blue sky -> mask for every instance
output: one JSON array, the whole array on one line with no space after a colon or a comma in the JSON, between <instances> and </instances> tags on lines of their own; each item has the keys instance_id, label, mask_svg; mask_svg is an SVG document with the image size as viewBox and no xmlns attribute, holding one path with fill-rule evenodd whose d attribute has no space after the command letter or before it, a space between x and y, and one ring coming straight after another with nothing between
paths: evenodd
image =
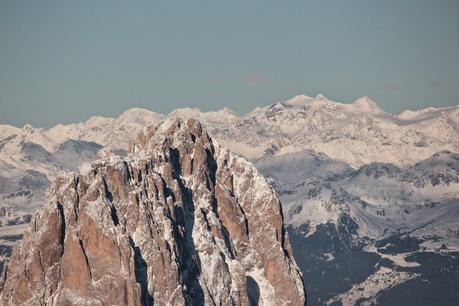
<instances>
[{"instance_id":1,"label":"blue sky","mask_svg":"<svg viewBox=\"0 0 459 306\"><path fill-rule=\"evenodd\" d=\"M331 99L348 102L366 94L387 111L397 113L406 108L417 109L429 106L457 105L459 101L459 1L390 0L288 1L24 1L0 0L0 122L20 126L26 123L46 127L62 122L82 121L93 115L115 116L131 107L142 107L164 113L178 107L197 107L203 110L215 110L226 106L243 115L255 107L273 103L301 93L311 95L322 93Z\"/></svg>"}]
</instances>

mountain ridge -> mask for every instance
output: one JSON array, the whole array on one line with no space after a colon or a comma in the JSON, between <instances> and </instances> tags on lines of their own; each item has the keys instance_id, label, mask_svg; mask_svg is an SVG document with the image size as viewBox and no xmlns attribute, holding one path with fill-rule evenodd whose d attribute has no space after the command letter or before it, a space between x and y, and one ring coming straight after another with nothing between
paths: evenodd
<instances>
[{"instance_id":1,"label":"mountain ridge","mask_svg":"<svg viewBox=\"0 0 459 306\"><path fill-rule=\"evenodd\" d=\"M39 127L35 127L29 124L25 124L22 128L11 124L0 124L0 135L9 134L4 130L11 129L25 129L30 128L44 131L59 127L65 126L76 125L80 123L88 123L98 121L111 121L124 115L131 112L146 112L153 113L159 116L172 116L175 110L185 110L197 113L228 113L236 115L238 117L244 117L255 111L272 106L278 103L289 103L293 105L297 104L301 105L308 100L312 102L320 100L326 100L337 105L344 107L348 105L359 105L359 101L368 101L383 112L391 115L395 117L399 117L404 120L409 120L411 117L424 114L430 112L446 111L457 108L459 107L458 105L435 107L426 107L415 110L409 109L404 110L397 114L397 113L392 114L382 109L377 103L367 96L362 96L351 102L339 102L327 99L323 94L319 94L315 97L299 94L291 98L273 103L265 106L257 107L250 111L244 114L239 114L228 107L224 107L213 111L203 111L198 108L191 108L187 107L183 108L177 108L166 114L156 112L147 108L137 107L129 108L117 116L113 117L97 115L90 117L84 121L65 123L59 123L47 128ZM9 132L10 135L15 132Z\"/></svg>"},{"instance_id":2,"label":"mountain ridge","mask_svg":"<svg viewBox=\"0 0 459 306\"><path fill-rule=\"evenodd\" d=\"M363 97L350 104L334 102L322 96L314 98L302 95L269 106L261 107L241 116L228 109L212 112L203 112L198 109L178 109L166 115L138 108L129 109L116 118L93 117L82 123L64 125L60 124L47 130L28 125L21 129L6 125L0 125L0 139L4 140L15 135L25 141L33 142L42 146L49 151L55 150L59 144L68 139L77 139L126 149L133 134L138 133L145 124L172 117L196 118L202 121L208 128L211 135L225 145L233 148L233 151L249 159L256 159L269 150L275 154L281 154L309 149L326 154L331 157L351 164L355 167L371 162L389 162L400 166L426 158L439 150L447 150L459 152L459 142L455 137L459 130L459 106L439 108L427 108L415 113L407 111L395 116L385 112L367 97ZM362 150L361 155L357 149Z\"/></svg>"}]
</instances>

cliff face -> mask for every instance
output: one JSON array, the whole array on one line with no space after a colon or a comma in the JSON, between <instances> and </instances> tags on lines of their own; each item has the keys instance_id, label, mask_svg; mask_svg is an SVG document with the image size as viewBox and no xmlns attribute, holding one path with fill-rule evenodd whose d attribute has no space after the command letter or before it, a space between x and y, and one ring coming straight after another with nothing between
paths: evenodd
<instances>
[{"instance_id":1,"label":"cliff face","mask_svg":"<svg viewBox=\"0 0 459 306\"><path fill-rule=\"evenodd\" d=\"M156 127L150 127L140 134L127 159L113 156L98 160L81 168L79 175L60 175L51 187L44 206L33 218L24 238L14 248L11 260L3 275L0 300L3 305L154 305L304 305L305 299L301 277L293 259L287 235L284 228L280 203L266 181L251 164L215 144L196 120L169 119Z\"/></svg>"}]
</instances>

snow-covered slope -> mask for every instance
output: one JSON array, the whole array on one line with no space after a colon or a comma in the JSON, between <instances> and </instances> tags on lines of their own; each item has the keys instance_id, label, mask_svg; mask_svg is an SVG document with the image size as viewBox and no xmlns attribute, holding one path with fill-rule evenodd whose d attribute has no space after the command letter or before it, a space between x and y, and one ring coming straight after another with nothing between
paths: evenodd
<instances>
[{"instance_id":1,"label":"snow-covered slope","mask_svg":"<svg viewBox=\"0 0 459 306\"><path fill-rule=\"evenodd\" d=\"M443 151L413 165L400 168L390 164L372 163L355 170L343 163L310 151L305 151L272 157L265 157L256 161L256 166L268 179L280 196L286 211L286 218L291 225L300 226L307 223L309 227L308 235L314 234L317 225L329 222L337 224L343 212L349 215L359 226L357 232L361 238L365 237L374 239L402 231L410 231L428 223L432 235L441 230L444 238L449 229L459 228L459 155L448 151ZM442 224L446 215L454 216L457 222L454 224ZM455 240L455 233L451 232L451 246L459 250L459 240Z\"/></svg>"},{"instance_id":2,"label":"snow-covered slope","mask_svg":"<svg viewBox=\"0 0 459 306\"><path fill-rule=\"evenodd\" d=\"M102 117L92 117L85 122L76 124L64 125L60 124L44 132L45 135L52 139L57 143L70 139L75 139L93 142L103 145L113 145L118 148L127 148L129 143L136 134L146 126L159 121L163 116L157 113L143 109L133 108L128 110L115 119Z\"/></svg>"},{"instance_id":3,"label":"snow-covered slope","mask_svg":"<svg viewBox=\"0 0 459 306\"><path fill-rule=\"evenodd\" d=\"M167 115L163 115L143 109L130 109L115 119L100 117L93 117L82 123L64 125L60 124L48 130L40 129L27 125L21 129L6 125L0 125L0 158L4 159L6 154L17 154L6 147L12 142L30 142L40 145L50 152L54 151L58 145L69 139L82 140L116 148L126 149L133 136L145 126L158 121L164 117L190 117L198 119L205 124L212 136L235 152L249 159L256 159L265 154L279 155L311 149L316 152L321 152L333 159L345 162L355 167L374 162L391 163L398 166L410 164L426 158L441 150L459 152L459 141L457 136L459 129L459 107L429 108L418 111L405 111L398 115L388 114L367 97L360 98L349 104L332 101L321 95L314 97L300 95L291 99L255 109L246 115L240 116L227 108L214 112L204 112L192 108L176 109ZM16 134L16 140L8 140Z\"/></svg>"},{"instance_id":4,"label":"snow-covered slope","mask_svg":"<svg viewBox=\"0 0 459 306\"><path fill-rule=\"evenodd\" d=\"M414 164L401 167L385 163L371 163L355 169L344 163L311 151L304 151L276 156L266 156L256 161L256 167L261 171L276 190L283 204L285 217L288 224L295 256L305 276L309 297L309 304L318 305L340 301L345 305L354 305L357 301L370 303L395 297L393 293L403 289L403 296L418 296L425 293L427 284L446 281L442 289L446 293L445 303L453 303L457 301L454 283L459 279L459 154L442 151ZM430 305L432 292L418 305ZM449 273L432 272L432 265L442 267L438 269ZM322 283L332 284L328 291L322 289ZM319 282L311 281L320 278Z\"/></svg>"},{"instance_id":5,"label":"snow-covered slope","mask_svg":"<svg viewBox=\"0 0 459 306\"><path fill-rule=\"evenodd\" d=\"M314 98L301 96L263 108L258 108L246 115L239 118L236 123L224 129L216 128L212 130L214 136L248 158L256 158L267 152L277 155L310 149L316 152L321 152L334 159L343 161L355 167L374 162L384 162L401 166L422 160L440 150L459 151L459 141L457 136L459 129L459 107L453 107L438 109L432 108L425 111L422 116L413 116L408 119L403 116L395 116L385 112L367 97L361 98L349 105L331 101L321 95Z\"/></svg>"}]
</instances>

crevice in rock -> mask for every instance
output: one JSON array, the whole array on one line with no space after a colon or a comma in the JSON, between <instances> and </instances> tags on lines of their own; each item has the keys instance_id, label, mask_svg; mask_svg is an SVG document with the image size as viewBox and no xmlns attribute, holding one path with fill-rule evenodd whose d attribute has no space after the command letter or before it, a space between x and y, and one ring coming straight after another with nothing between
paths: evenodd
<instances>
[{"instance_id":1,"label":"crevice in rock","mask_svg":"<svg viewBox=\"0 0 459 306\"><path fill-rule=\"evenodd\" d=\"M237 200L236 198L236 203L238 207L244 218L245 230L245 232L248 238L249 235L249 228L248 219L244 211L237 201Z\"/></svg>"},{"instance_id":2,"label":"crevice in rock","mask_svg":"<svg viewBox=\"0 0 459 306\"><path fill-rule=\"evenodd\" d=\"M143 178L141 170L139 170L137 174L137 178L138 182L141 182Z\"/></svg>"},{"instance_id":3,"label":"crevice in rock","mask_svg":"<svg viewBox=\"0 0 459 306\"><path fill-rule=\"evenodd\" d=\"M59 242L62 247L61 253L61 257L63 255L64 251L64 245L66 233L66 225L65 218L64 209L61 203L57 202L57 207L61 222L60 227L60 231Z\"/></svg>"},{"instance_id":4,"label":"crevice in rock","mask_svg":"<svg viewBox=\"0 0 459 306\"><path fill-rule=\"evenodd\" d=\"M44 269L43 265L42 258L40 250L37 250L38 257L41 271L44 272Z\"/></svg>"},{"instance_id":5,"label":"crevice in rock","mask_svg":"<svg viewBox=\"0 0 459 306\"><path fill-rule=\"evenodd\" d=\"M179 150L175 148L174 149L170 148L169 151L170 161L172 165L172 176L173 178L178 180L180 178L182 170L181 167L180 158L180 154Z\"/></svg>"},{"instance_id":6,"label":"crevice in rock","mask_svg":"<svg viewBox=\"0 0 459 306\"><path fill-rule=\"evenodd\" d=\"M111 217L115 226L117 226L119 223L119 221L116 208L113 205L110 207Z\"/></svg>"},{"instance_id":7,"label":"crevice in rock","mask_svg":"<svg viewBox=\"0 0 459 306\"><path fill-rule=\"evenodd\" d=\"M140 284L141 290L141 301L143 306L154 305L154 301L153 298L148 291L148 281L147 264L143 258L139 247L135 245L135 243L131 237L129 237L129 243L134 252L135 272L136 281Z\"/></svg>"},{"instance_id":8,"label":"crevice in rock","mask_svg":"<svg viewBox=\"0 0 459 306\"><path fill-rule=\"evenodd\" d=\"M41 297L43 300L45 296L45 292L47 291L46 274L45 276L46 272L45 270L44 270L42 258L40 250L38 248L37 253L38 257L41 271L41 275L43 284L43 289L41 293Z\"/></svg>"},{"instance_id":9,"label":"crevice in rock","mask_svg":"<svg viewBox=\"0 0 459 306\"><path fill-rule=\"evenodd\" d=\"M125 166L126 177L126 181L129 181L132 177L129 167L129 165L125 160L123 163L124 168Z\"/></svg>"},{"instance_id":10,"label":"crevice in rock","mask_svg":"<svg viewBox=\"0 0 459 306\"><path fill-rule=\"evenodd\" d=\"M91 268L89 264L89 260L87 256L86 252L84 248L83 243L81 239L79 239L79 244L82 252L85 259L86 264L88 268L90 278L92 279L92 273Z\"/></svg>"},{"instance_id":11,"label":"crevice in rock","mask_svg":"<svg viewBox=\"0 0 459 306\"><path fill-rule=\"evenodd\" d=\"M230 254L231 258L232 259L236 258L235 257L233 250L233 249L230 238L228 237L230 236L229 233L223 224L221 224L221 232L224 239L225 244Z\"/></svg>"},{"instance_id":12,"label":"crevice in rock","mask_svg":"<svg viewBox=\"0 0 459 306\"><path fill-rule=\"evenodd\" d=\"M75 188L76 198L76 204L73 205L73 209L75 216L75 221L76 223L78 221L79 213L80 194L78 189L80 181L80 177L77 177L76 180Z\"/></svg>"},{"instance_id":13,"label":"crevice in rock","mask_svg":"<svg viewBox=\"0 0 459 306\"><path fill-rule=\"evenodd\" d=\"M185 305L202 305L204 302L204 292L199 280L199 276L201 273L201 262L192 237L195 220L195 208L192 195L192 191L186 187L181 179L177 179L178 186L182 195L182 207L174 206L176 210L176 221L174 225L174 233L178 248L180 250L179 257L180 274L182 287L182 293L185 298ZM179 229L181 226L184 230L183 234L180 233Z\"/></svg>"},{"instance_id":14,"label":"crevice in rock","mask_svg":"<svg viewBox=\"0 0 459 306\"><path fill-rule=\"evenodd\" d=\"M102 176L102 180L104 188L105 195L106 199L108 199L111 203L113 200L113 196L108 187L108 185L105 178L103 177Z\"/></svg>"},{"instance_id":15,"label":"crevice in rock","mask_svg":"<svg viewBox=\"0 0 459 306\"><path fill-rule=\"evenodd\" d=\"M213 212L217 218L217 219L221 219L220 218L218 211L218 206L216 197L212 194L211 199L211 207Z\"/></svg>"},{"instance_id":16,"label":"crevice in rock","mask_svg":"<svg viewBox=\"0 0 459 306\"><path fill-rule=\"evenodd\" d=\"M259 305L260 293L260 289L258 283L250 276L246 276L246 286L247 294L249 301L249 305L252 306L257 306Z\"/></svg>"},{"instance_id":17,"label":"crevice in rock","mask_svg":"<svg viewBox=\"0 0 459 306\"><path fill-rule=\"evenodd\" d=\"M209 149L206 149L206 157L208 172L213 189L216 185L216 177L217 167L217 163L212 153Z\"/></svg>"},{"instance_id":18,"label":"crevice in rock","mask_svg":"<svg viewBox=\"0 0 459 306\"><path fill-rule=\"evenodd\" d=\"M204 221L206 225L206 228L209 232L211 229L211 227L208 220L207 216L207 212L202 208L200 208L201 213L204 219Z\"/></svg>"},{"instance_id":19,"label":"crevice in rock","mask_svg":"<svg viewBox=\"0 0 459 306\"><path fill-rule=\"evenodd\" d=\"M163 177L161 177L164 198L167 200L167 197L171 196L173 202L177 201L176 200L175 194L173 192L167 185L167 184Z\"/></svg>"}]
</instances>

